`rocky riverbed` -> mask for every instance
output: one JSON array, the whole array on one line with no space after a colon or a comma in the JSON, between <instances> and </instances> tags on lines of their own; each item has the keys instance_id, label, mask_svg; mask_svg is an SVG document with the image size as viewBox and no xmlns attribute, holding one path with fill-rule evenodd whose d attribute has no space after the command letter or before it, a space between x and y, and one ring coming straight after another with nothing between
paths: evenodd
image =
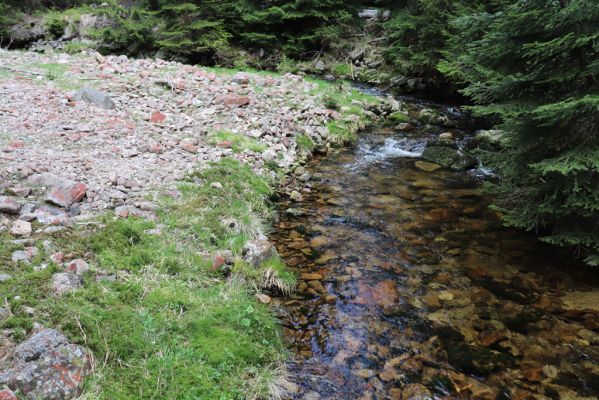
<instances>
[{"instance_id":1,"label":"rocky riverbed","mask_svg":"<svg viewBox=\"0 0 599 400\"><path fill-rule=\"evenodd\" d=\"M292 398L309 400L324 399L389 399L414 400L437 399L598 399L599 393L599 278L594 270L576 263L569 254L544 245L532 236L502 227L497 214L488 208L489 199L479 190L481 171L454 172L462 170L460 143L468 142L473 129L461 126L443 107L436 107L436 120L421 117L431 114L431 107L406 100L406 112L395 129L378 129L363 135L356 147L315 162L308 170L315 178L303 202L281 201L281 219L271 237L285 261L296 269L300 277L297 293L290 298L275 299L288 341L295 354L293 369L299 389ZM451 157L435 158L429 148L441 149Z\"/></svg>"}]
</instances>

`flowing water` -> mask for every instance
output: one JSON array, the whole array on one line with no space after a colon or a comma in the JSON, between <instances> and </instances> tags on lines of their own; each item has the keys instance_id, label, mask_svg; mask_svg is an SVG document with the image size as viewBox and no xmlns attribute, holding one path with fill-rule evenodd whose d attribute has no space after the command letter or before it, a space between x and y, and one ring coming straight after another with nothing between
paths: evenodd
<instances>
[{"instance_id":1,"label":"flowing water","mask_svg":"<svg viewBox=\"0 0 599 400\"><path fill-rule=\"evenodd\" d=\"M442 132L441 127L419 127L408 133L385 128L363 134L356 146L314 162L308 170L315 177L302 203L280 202L281 217L272 236L282 257L300 276L297 294L276 300L287 339L294 356L291 371L298 388L293 398L303 399L598 399L599 387L599 271L580 265L566 254L540 244L533 236L502 227L484 195L479 191L481 173L456 173L418 162L426 140ZM453 129L458 138L468 137L469 128ZM416 113L423 104L411 103L412 113Z\"/></svg>"}]
</instances>

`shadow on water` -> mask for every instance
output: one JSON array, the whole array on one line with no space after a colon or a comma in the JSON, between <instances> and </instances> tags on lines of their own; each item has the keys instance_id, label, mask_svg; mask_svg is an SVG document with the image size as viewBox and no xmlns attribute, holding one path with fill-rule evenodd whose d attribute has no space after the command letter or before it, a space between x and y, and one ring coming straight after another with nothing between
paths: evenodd
<instances>
[{"instance_id":1,"label":"shadow on water","mask_svg":"<svg viewBox=\"0 0 599 400\"><path fill-rule=\"evenodd\" d=\"M313 163L310 169L316 180L302 203L280 202L281 218L272 237L285 261L298 272L300 279L297 293L289 298L275 299L287 340L295 358L290 368L299 389L293 398L304 399L596 399L599 393L599 284L596 271L580 265L560 251L545 246L530 235L502 227L481 191L476 174L456 173L441 169L432 170L418 158L427 139L439 132L417 130L407 133L381 129L364 134L357 146ZM412 102L414 111L424 105ZM295 213L285 212L292 206Z\"/></svg>"}]
</instances>

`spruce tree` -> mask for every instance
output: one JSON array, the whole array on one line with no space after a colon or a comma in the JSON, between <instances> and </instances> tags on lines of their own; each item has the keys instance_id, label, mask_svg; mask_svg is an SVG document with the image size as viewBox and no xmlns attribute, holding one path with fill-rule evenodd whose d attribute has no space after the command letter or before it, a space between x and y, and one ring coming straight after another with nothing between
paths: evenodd
<instances>
[{"instance_id":1,"label":"spruce tree","mask_svg":"<svg viewBox=\"0 0 599 400\"><path fill-rule=\"evenodd\" d=\"M457 19L453 24L457 35L451 40L452 45L440 67L447 75L464 83L467 87L462 91L479 105L472 109L479 115L499 117L507 138L501 170L503 181L496 188L500 196L497 205L505 214L505 221L511 225L538 232L549 243L576 248L589 264L599 265L599 8L593 0L520 0L495 13L479 13Z\"/></svg>"}]
</instances>

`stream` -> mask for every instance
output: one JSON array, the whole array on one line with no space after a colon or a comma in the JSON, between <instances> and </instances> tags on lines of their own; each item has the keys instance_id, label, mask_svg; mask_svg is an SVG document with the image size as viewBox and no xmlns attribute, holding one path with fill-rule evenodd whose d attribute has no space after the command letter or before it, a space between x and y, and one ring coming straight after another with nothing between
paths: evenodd
<instances>
[{"instance_id":1,"label":"stream","mask_svg":"<svg viewBox=\"0 0 599 400\"><path fill-rule=\"evenodd\" d=\"M418 158L427 140L435 137L448 128L421 125L408 133L385 127L363 133L355 146L312 162L307 171L314 176L300 203L283 200L279 203L280 217L271 236L285 262L298 273L299 285L295 295L274 299L292 355L291 378L298 388L291 398L308 400L347 399L595 399L599 398L599 275L596 270L579 264L567 252L544 245L532 235L502 227L495 212L488 208L491 199L479 190L486 171L456 172L432 168ZM403 98L413 116L426 106L454 118L451 108ZM451 132L460 140L467 140L475 130L462 120Z\"/></svg>"}]
</instances>

